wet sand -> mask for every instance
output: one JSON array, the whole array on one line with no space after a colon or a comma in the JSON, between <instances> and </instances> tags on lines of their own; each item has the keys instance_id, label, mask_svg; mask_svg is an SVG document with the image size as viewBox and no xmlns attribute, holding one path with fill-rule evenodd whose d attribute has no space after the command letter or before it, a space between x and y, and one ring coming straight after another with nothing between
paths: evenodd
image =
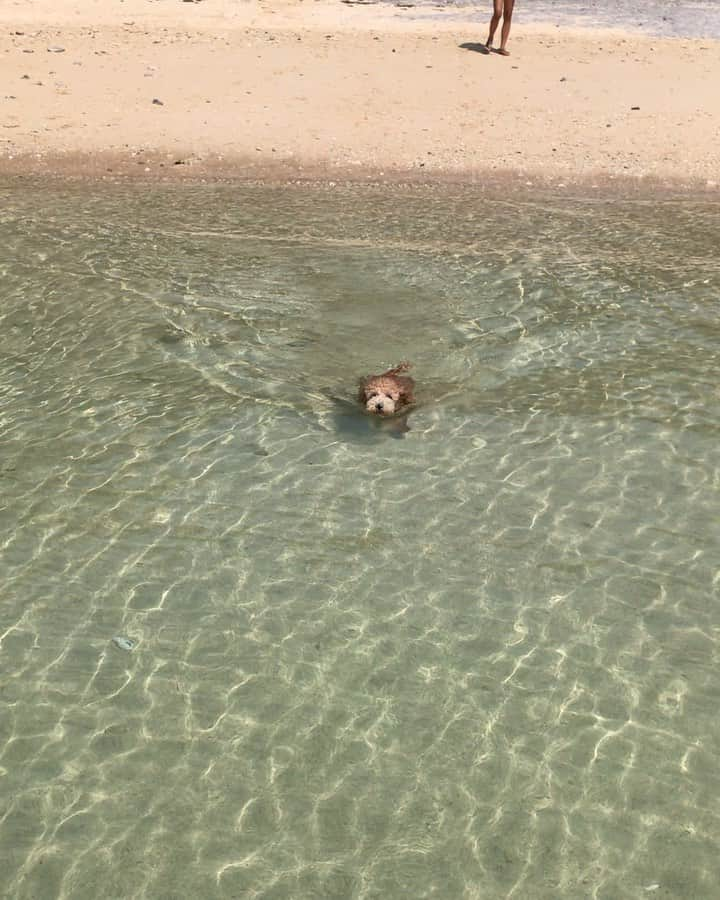
<instances>
[{"instance_id":1,"label":"wet sand","mask_svg":"<svg viewBox=\"0 0 720 900\"><path fill-rule=\"evenodd\" d=\"M315 0L192 3L179 0L126 0L120 6L74 0L23 0L0 9L0 175L62 174L109 178L189 179L218 178L456 179L564 184L579 182L645 186L684 185L715 192L720 181L720 107L711 99L712 85L720 83L720 42L640 37L616 32L524 25L519 9L506 58L483 52L487 21L454 16L427 22L408 9Z\"/></svg>"}]
</instances>

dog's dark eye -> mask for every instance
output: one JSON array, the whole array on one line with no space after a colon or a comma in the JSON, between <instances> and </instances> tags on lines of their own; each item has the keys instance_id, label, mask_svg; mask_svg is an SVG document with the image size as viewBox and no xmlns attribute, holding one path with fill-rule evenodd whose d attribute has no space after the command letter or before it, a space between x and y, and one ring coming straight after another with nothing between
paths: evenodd
<instances>
[{"instance_id":1,"label":"dog's dark eye","mask_svg":"<svg viewBox=\"0 0 720 900\"><path fill-rule=\"evenodd\" d=\"M378 395L378 393L377 392L373 392L368 395L368 399L371 400L377 397Z\"/></svg>"},{"instance_id":2,"label":"dog's dark eye","mask_svg":"<svg viewBox=\"0 0 720 900\"><path fill-rule=\"evenodd\" d=\"M392 400L392 395L388 394L385 394L385 397Z\"/></svg>"}]
</instances>

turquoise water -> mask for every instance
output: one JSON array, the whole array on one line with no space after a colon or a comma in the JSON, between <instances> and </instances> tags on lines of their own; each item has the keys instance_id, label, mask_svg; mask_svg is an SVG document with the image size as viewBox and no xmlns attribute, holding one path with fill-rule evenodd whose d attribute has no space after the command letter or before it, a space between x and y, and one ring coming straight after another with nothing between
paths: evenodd
<instances>
[{"instance_id":1,"label":"turquoise water","mask_svg":"<svg viewBox=\"0 0 720 900\"><path fill-rule=\"evenodd\" d=\"M542 196L499 202L460 188L68 187L25 185L2 190L0 209L0 895L18 898L603 898L714 898L719 880L720 438L720 207L709 203L560 200ZM352 406L357 377L405 358L413 360L420 402L405 434L378 429Z\"/></svg>"}]
</instances>

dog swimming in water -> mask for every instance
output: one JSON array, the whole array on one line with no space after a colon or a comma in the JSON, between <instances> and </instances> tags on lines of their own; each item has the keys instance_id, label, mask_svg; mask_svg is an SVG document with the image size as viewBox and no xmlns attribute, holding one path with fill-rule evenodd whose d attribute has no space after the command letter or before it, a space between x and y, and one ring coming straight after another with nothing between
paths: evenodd
<instances>
[{"instance_id":1,"label":"dog swimming in water","mask_svg":"<svg viewBox=\"0 0 720 900\"><path fill-rule=\"evenodd\" d=\"M404 411L414 403L414 380L410 377L403 374L411 367L409 362L401 362L400 364L387 370L381 374L367 376L361 379L358 398L367 413L380 416L392 416Z\"/></svg>"}]
</instances>

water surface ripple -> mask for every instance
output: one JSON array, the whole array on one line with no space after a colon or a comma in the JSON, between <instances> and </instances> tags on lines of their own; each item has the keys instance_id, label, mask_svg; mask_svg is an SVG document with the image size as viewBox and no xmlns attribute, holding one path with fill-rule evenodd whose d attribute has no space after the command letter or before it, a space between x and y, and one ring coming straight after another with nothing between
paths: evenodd
<instances>
[{"instance_id":1,"label":"water surface ripple","mask_svg":"<svg viewBox=\"0 0 720 900\"><path fill-rule=\"evenodd\" d=\"M619 0L531 0L516 4L513 17L513 34L529 23L556 26L561 36L566 28L605 29L620 29L627 32L670 38L720 38L720 0L634 0L633 4ZM487 29L493 5L485 0L355 0L355 2L377 2L390 7L399 7L397 14L403 18L443 21L450 19L466 22L469 17L476 18L481 28Z\"/></svg>"},{"instance_id":2,"label":"water surface ripple","mask_svg":"<svg viewBox=\"0 0 720 900\"><path fill-rule=\"evenodd\" d=\"M713 898L720 880L718 665L720 661L719 446L720 210L713 204L567 201L543 198L491 203L467 190L233 187L80 189L31 186L3 190L0 208L0 849L0 895L16 898L468 898ZM414 361L421 402L405 435L372 428L350 405L357 376L406 357Z\"/></svg>"}]
</instances>

